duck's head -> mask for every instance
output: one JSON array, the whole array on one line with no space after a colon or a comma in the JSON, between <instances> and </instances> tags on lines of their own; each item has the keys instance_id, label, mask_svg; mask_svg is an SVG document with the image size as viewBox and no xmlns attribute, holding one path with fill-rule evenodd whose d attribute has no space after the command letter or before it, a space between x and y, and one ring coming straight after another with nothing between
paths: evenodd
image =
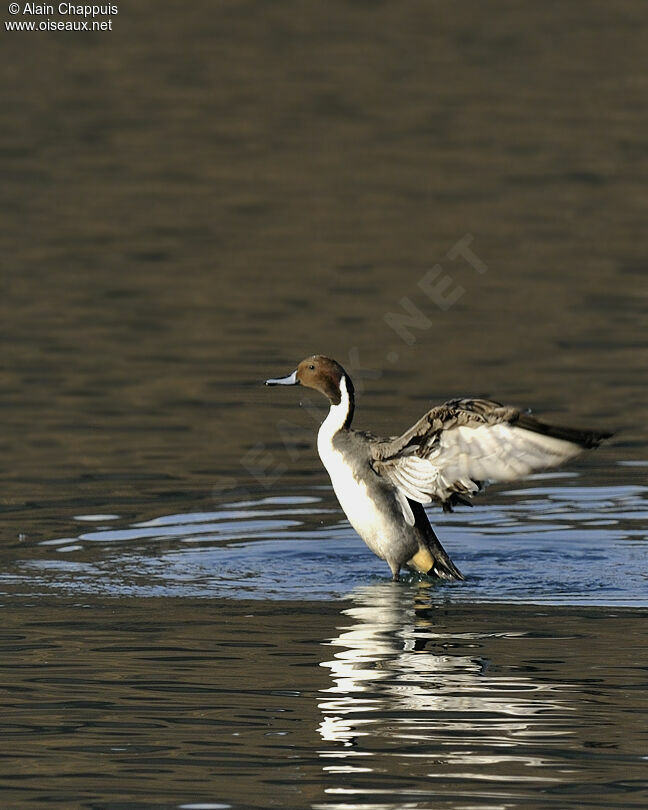
<instances>
[{"instance_id":1,"label":"duck's head","mask_svg":"<svg viewBox=\"0 0 648 810\"><path fill-rule=\"evenodd\" d=\"M301 361L295 371L285 377L265 380L265 385L302 385L316 390L326 396L333 405L338 405L341 401L341 379L345 378L347 391L351 394L352 388L351 381L342 366L334 360L322 355L314 355Z\"/></svg>"}]
</instances>

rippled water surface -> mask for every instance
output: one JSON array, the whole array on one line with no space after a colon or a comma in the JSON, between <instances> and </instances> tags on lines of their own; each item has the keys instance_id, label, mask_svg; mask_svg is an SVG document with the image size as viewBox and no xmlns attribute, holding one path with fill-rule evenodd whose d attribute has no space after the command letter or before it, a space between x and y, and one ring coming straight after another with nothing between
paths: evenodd
<instances>
[{"instance_id":1,"label":"rippled water surface","mask_svg":"<svg viewBox=\"0 0 648 810\"><path fill-rule=\"evenodd\" d=\"M566 608L467 603L438 597L425 585L398 587L377 580L351 587L342 601L103 597L3 602L1 642L4 697L2 781L4 806L171 807L642 807L646 797L645 613L634 609Z\"/></svg>"},{"instance_id":2,"label":"rippled water surface","mask_svg":"<svg viewBox=\"0 0 648 810\"><path fill-rule=\"evenodd\" d=\"M330 494L313 490L311 495L272 497L226 503L219 509L169 515L129 524L117 515L78 515L70 525L78 534L30 543L27 538L14 544L15 559L0 577L0 587L13 594L51 594L76 595L235 598L274 600L318 600L346 598L349 590L368 582L383 582L391 576L387 565L372 555L344 519ZM462 583L428 583L426 578L404 575L409 587L425 580L435 598L474 602L505 601L535 603L648 606L648 578L645 528L648 515L648 486L579 486L576 473L538 474L518 489L502 491L474 509L461 509L450 515L430 513L442 539L468 580Z\"/></svg>"},{"instance_id":3,"label":"rippled water surface","mask_svg":"<svg viewBox=\"0 0 648 810\"><path fill-rule=\"evenodd\" d=\"M0 806L6 808L242 810L274 807L321 810L570 810L648 806L648 456L646 378L648 365L646 19L644 3L495 3L264 2L175 5L143 1L119 8L106 35L3 32L0 158L2 162L0 434ZM548 421L617 431L612 441L568 466L480 494L473 509L429 510L438 534L467 581L443 585L410 575L397 585L344 521L316 454L314 438L325 404L303 389L265 389L262 379L290 372L302 357L316 351L338 357L357 383L356 425L386 436L406 429L430 406L453 396L485 395L541 413Z\"/></svg>"}]
</instances>

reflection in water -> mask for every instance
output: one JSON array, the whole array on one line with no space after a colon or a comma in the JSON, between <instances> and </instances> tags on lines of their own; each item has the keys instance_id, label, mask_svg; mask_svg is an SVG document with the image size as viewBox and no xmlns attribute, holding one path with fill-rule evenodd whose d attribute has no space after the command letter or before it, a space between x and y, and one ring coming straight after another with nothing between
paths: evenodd
<instances>
[{"instance_id":1,"label":"reflection in water","mask_svg":"<svg viewBox=\"0 0 648 810\"><path fill-rule=\"evenodd\" d=\"M353 606L342 612L354 622L329 643L338 650L333 659L321 665L330 669L332 683L318 704L323 716L318 732L327 746L320 751L326 773L337 778L351 778L384 770L374 765L376 754L394 756L403 775L493 781L551 783L562 781L554 767L549 775L537 770L552 763L542 750L548 739L567 736L567 704L556 695L557 688L564 689L566 684L542 683L522 673L490 674L491 662L479 655L484 639L524 637L525 633L469 632L440 632L435 629L435 613L443 609L430 607L430 586L423 582L416 591L383 583L357 588L352 594ZM343 798L358 794L381 795L380 784L373 779L369 784L336 784L327 788L327 793L343 802L315 806L330 808L346 807ZM498 773L497 765L506 763L506 773ZM366 808L390 807L369 802Z\"/></svg>"}]
</instances>

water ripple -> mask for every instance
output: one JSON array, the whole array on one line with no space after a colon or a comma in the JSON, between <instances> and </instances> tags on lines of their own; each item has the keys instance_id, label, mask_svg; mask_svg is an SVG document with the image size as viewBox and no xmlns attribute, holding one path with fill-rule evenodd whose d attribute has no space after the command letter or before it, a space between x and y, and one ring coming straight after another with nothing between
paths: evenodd
<instances>
[{"instance_id":1,"label":"water ripple","mask_svg":"<svg viewBox=\"0 0 648 810\"><path fill-rule=\"evenodd\" d=\"M35 545L22 547L20 557L0 577L2 590L25 593L90 591L113 595L216 596L281 599L336 599L364 582L385 580L389 574L384 563L373 556L346 523L328 493L314 492L310 495L266 497L222 504L221 508L200 512L174 513L122 526L114 515L85 515L75 518L97 523L94 530L59 538L48 538ZM465 583L435 584L435 593L442 599L549 603L647 605L645 563L648 486L583 486L574 481L575 474L557 473L557 482L544 484L550 474L535 477L527 486L487 495L475 510L461 509L450 515L430 512L440 537L467 577ZM405 583L419 580L411 575Z\"/></svg>"}]
</instances>

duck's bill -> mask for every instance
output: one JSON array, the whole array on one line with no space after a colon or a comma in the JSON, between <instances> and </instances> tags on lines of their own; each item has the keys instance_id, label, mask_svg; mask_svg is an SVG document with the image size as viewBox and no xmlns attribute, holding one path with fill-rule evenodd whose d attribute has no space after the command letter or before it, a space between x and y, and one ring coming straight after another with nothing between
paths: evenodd
<instances>
[{"instance_id":1,"label":"duck's bill","mask_svg":"<svg viewBox=\"0 0 648 810\"><path fill-rule=\"evenodd\" d=\"M297 371L294 371L293 373L287 376L281 378L269 379L265 381L265 385L295 385L299 384L297 377Z\"/></svg>"}]
</instances>

